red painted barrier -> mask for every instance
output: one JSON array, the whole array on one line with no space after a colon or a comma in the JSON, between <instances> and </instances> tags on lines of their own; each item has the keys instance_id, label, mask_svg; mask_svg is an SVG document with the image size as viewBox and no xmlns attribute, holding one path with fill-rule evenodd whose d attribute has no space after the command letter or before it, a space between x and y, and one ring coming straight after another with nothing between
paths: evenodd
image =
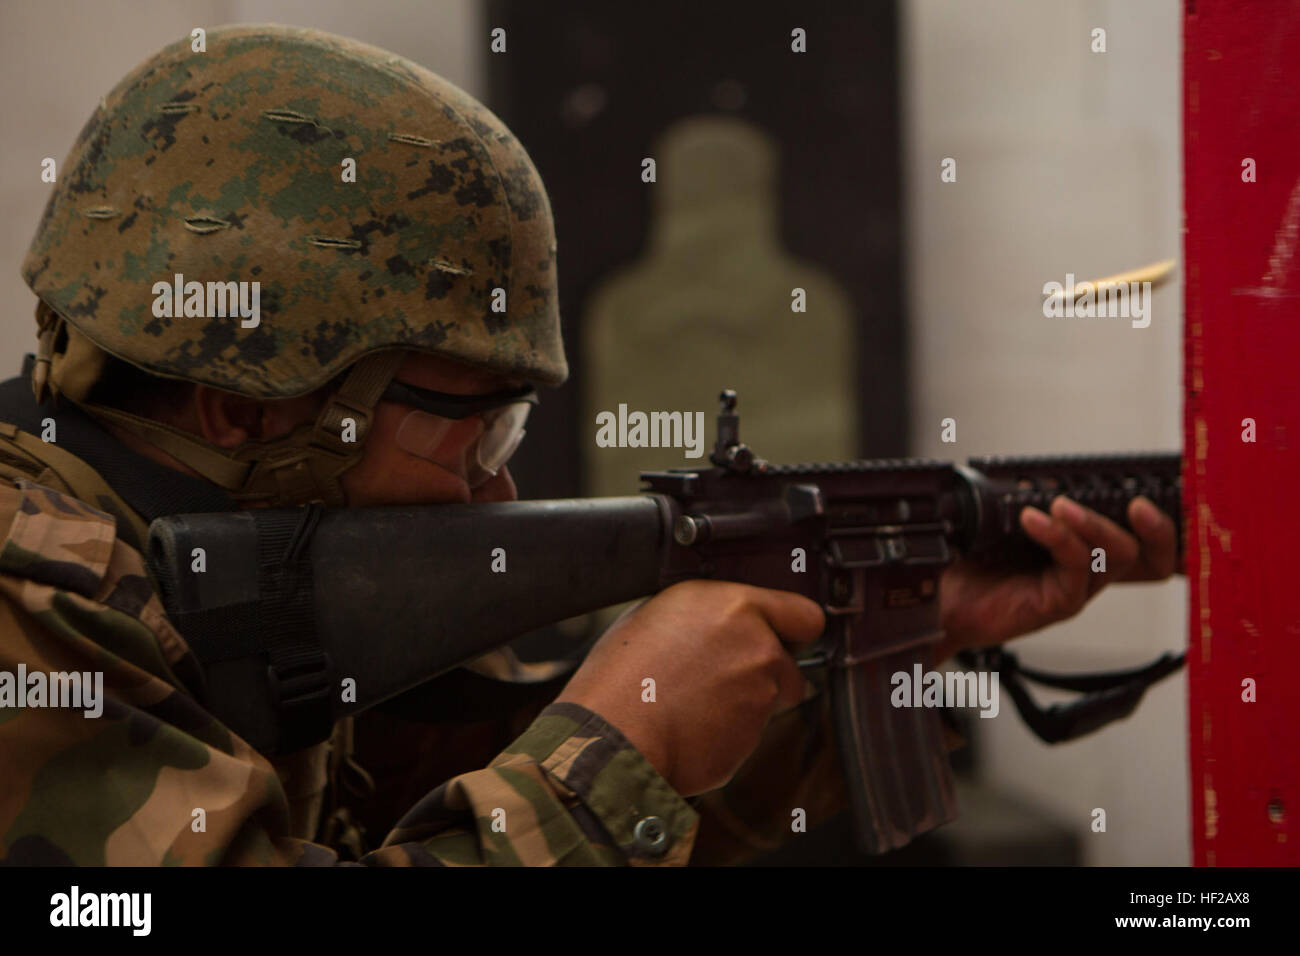
<instances>
[{"instance_id":1,"label":"red painted barrier","mask_svg":"<svg viewBox=\"0 0 1300 956\"><path fill-rule=\"evenodd\" d=\"M1300 2L1239 3L1232 0L1186 0L1184 24L1185 276L1185 505L1190 592L1189 713L1193 856L1198 865L1300 865L1300 431L1300 79Z\"/></svg>"}]
</instances>

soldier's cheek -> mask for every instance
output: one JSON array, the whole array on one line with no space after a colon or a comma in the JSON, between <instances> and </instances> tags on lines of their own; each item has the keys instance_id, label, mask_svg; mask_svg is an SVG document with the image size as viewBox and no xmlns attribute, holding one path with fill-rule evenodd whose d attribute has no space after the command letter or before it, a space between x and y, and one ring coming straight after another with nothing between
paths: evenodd
<instances>
[{"instance_id":1,"label":"soldier's cheek","mask_svg":"<svg viewBox=\"0 0 1300 956\"><path fill-rule=\"evenodd\" d=\"M348 507L369 507L400 504L418 505L448 503L470 503L472 492L463 477L436 464L413 456L395 447L369 449L361 462L343 474L342 481Z\"/></svg>"}]
</instances>

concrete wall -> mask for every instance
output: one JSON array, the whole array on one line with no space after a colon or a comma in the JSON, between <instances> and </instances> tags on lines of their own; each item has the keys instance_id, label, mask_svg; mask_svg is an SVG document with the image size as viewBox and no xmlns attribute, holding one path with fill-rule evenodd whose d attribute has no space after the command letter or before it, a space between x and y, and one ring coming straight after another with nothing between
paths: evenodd
<instances>
[{"instance_id":1,"label":"concrete wall","mask_svg":"<svg viewBox=\"0 0 1300 956\"><path fill-rule=\"evenodd\" d=\"M1126 319L1048 319L1042 314L1042 285L1074 273L1081 282L1181 254L1180 6L1176 1L1070 0L913 0L904 4L904 104L908 281L913 338L913 453L958 459L980 454L1180 448L1181 291L1175 282L1155 292L1150 327L1136 330ZM1185 686L1180 674L1151 692L1132 718L1075 743L1048 748L1030 735L1005 697L1002 716L979 722L986 781L1035 799L1080 833L1088 862L1096 864L1184 864L1189 861ZM1028 664L1065 671L1131 666L1186 643L1186 582L1119 587L1102 593L1079 618L1013 644ZM940 421L949 416L958 421L956 445L940 441ZM1107 53L1090 52L1092 28L1106 29ZM940 182L940 162L957 159L957 182ZM1107 810L1107 833L1091 833L1091 811Z\"/></svg>"}]
</instances>

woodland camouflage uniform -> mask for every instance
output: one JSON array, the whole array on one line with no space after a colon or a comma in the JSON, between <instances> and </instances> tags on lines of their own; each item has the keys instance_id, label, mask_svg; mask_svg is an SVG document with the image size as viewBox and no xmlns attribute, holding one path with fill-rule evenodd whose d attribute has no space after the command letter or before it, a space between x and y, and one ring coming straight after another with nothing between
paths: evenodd
<instances>
[{"instance_id":1,"label":"woodland camouflage uniform","mask_svg":"<svg viewBox=\"0 0 1300 956\"><path fill-rule=\"evenodd\" d=\"M363 434L379 390L394 374L396 349L420 350L550 386L564 381L550 206L532 162L498 119L470 97L419 66L371 47L305 29L242 26L208 31L206 53L179 41L135 69L100 103L64 164L22 272L38 297L39 350L23 376L0 386L0 671L103 672L105 701L98 719L71 708L22 708L0 701L0 862L12 864L331 864L341 855L312 839L320 828L329 744L271 762L203 709L203 675L185 639L168 621L140 557L148 521L165 514L227 510L253 503L341 502L336 478L361 452L338 444L339 416L353 413ZM778 842L798 806L815 822L844 803L828 735L823 697L773 720L762 747L728 788L689 803L676 793L614 727L576 704L550 705L486 767L455 776L415 803L365 864L657 864L730 860ZM110 354L153 374L269 399L307 394L349 374L314 426L283 442L227 454L97 403L94 387ZM237 318L159 317L151 309L151 286L178 273L193 281L261 281L261 324L245 329ZM100 426L106 420L134 431L206 476L203 481L137 455ZM518 664L492 656L475 664L479 673L509 679ZM510 308L500 316L487 307L494 288L506 289ZM358 164L356 183L340 182L340 165L349 156ZM492 827L497 809L506 811L506 833ZM52 419L56 441L38 437Z\"/></svg>"}]
</instances>

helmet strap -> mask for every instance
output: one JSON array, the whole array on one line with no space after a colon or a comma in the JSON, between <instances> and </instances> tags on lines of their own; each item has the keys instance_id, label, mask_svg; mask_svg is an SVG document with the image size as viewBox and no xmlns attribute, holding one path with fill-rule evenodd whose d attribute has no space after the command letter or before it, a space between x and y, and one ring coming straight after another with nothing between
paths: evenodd
<instances>
[{"instance_id":1,"label":"helmet strap","mask_svg":"<svg viewBox=\"0 0 1300 956\"><path fill-rule=\"evenodd\" d=\"M347 503L339 476L359 461L373 420L373 410L406 355L400 350L391 350L369 355L355 364L337 391L328 398L312 426L301 426L286 436L268 441L249 441L228 453L179 428L106 406L80 402L81 408L98 418L130 431L226 490L236 501L289 506L319 501L333 508Z\"/></svg>"},{"instance_id":2,"label":"helmet strap","mask_svg":"<svg viewBox=\"0 0 1300 956\"><path fill-rule=\"evenodd\" d=\"M34 399L38 405L42 404L50 393L49 382L54 345L58 330L63 321L43 300L37 299L36 316L38 328L38 343L32 373L32 384Z\"/></svg>"}]
</instances>

